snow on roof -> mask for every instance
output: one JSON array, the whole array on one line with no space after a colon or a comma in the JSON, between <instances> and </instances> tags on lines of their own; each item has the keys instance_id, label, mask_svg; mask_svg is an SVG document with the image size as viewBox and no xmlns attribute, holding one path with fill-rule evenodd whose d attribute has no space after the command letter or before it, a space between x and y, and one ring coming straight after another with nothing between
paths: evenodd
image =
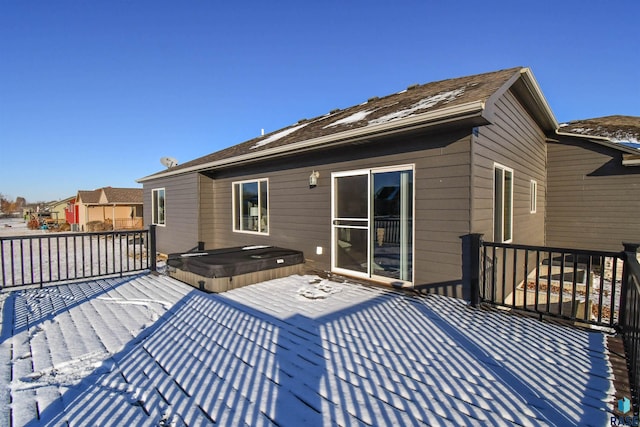
<instances>
[{"instance_id":1,"label":"snow on roof","mask_svg":"<svg viewBox=\"0 0 640 427\"><path fill-rule=\"evenodd\" d=\"M328 127L333 127L344 124L349 124L358 122L365 119L367 115L373 112L373 110L361 110L363 111L358 111L348 116L324 126L323 129L330 128Z\"/></svg>"},{"instance_id":2,"label":"snow on roof","mask_svg":"<svg viewBox=\"0 0 640 427\"><path fill-rule=\"evenodd\" d=\"M402 118L408 117L417 113L422 110L430 108L440 103L447 103L452 101L464 94L464 87L458 89L439 93L435 95L422 99L408 108L393 112L373 120L369 121L369 124L379 124L384 123Z\"/></svg>"},{"instance_id":3,"label":"snow on roof","mask_svg":"<svg viewBox=\"0 0 640 427\"><path fill-rule=\"evenodd\" d=\"M0 414L3 424L18 426L37 422L43 425L268 425L397 425L434 424L605 425L612 407L612 376L603 333L580 330L501 313L472 309L461 300L440 296L412 296L388 289L329 281L315 276L292 276L241 288L222 294L205 294L165 276L139 275L0 294L3 321L0 348Z\"/></svg>"},{"instance_id":4,"label":"snow on roof","mask_svg":"<svg viewBox=\"0 0 640 427\"><path fill-rule=\"evenodd\" d=\"M563 133L571 133L588 136L604 137L615 143L622 143L632 147L637 148L636 144L640 144L640 117L616 115L589 119L572 121L561 125L560 128Z\"/></svg>"},{"instance_id":5,"label":"snow on roof","mask_svg":"<svg viewBox=\"0 0 640 427\"><path fill-rule=\"evenodd\" d=\"M303 123L303 124L296 126L288 128L279 132L273 134L264 139L259 141L249 148L251 149L255 149L276 141L289 135L306 126L309 123Z\"/></svg>"}]
</instances>

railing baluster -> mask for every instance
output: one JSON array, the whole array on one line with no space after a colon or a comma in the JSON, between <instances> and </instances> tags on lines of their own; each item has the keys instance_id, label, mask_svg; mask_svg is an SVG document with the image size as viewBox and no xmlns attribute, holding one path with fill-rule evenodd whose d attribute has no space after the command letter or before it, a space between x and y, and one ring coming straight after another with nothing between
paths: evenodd
<instances>
[{"instance_id":1,"label":"railing baluster","mask_svg":"<svg viewBox=\"0 0 640 427\"><path fill-rule=\"evenodd\" d=\"M59 255L61 251L60 240L59 236L56 236L56 252L58 253L57 272L57 278L58 280L62 279L60 263L60 257ZM68 251L65 244L65 255ZM49 259L51 259L51 255L49 253ZM51 249L51 243L48 248ZM65 259L69 257L67 256L69 255L65 256Z\"/></svg>"},{"instance_id":2,"label":"railing baluster","mask_svg":"<svg viewBox=\"0 0 640 427\"><path fill-rule=\"evenodd\" d=\"M135 269L135 259L133 259L133 266L131 266L131 256L130 240L129 240L132 235L135 236L136 232L133 233L128 235L126 243L127 264L129 270L134 269Z\"/></svg>"},{"instance_id":3,"label":"railing baluster","mask_svg":"<svg viewBox=\"0 0 640 427\"><path fill-rule=\"evenodd\" d=\"M614 322L615 297L616 293L616 286L618 266L618 258L614 257L612 260L613 265L612 269L611 290L610 298L609 323L610 326L613 326Z\"/></svg>"},{"instance_id":4,"label":"railing baluster","mask_svg":"<svg viewBox=\"0 0 640 427\"><path fill-rule=\"evenodd\" d=\"M591 295L591 289L593 285L593 278L591 272L593 267L592 264L592 256L588 256L587 261L587 266L585 274L586 274L585 295L585 308L584 313L583 320L587 321L591 319L592 312Z\"/></svg>"},{"instance_id":5,"label":"railing baluster","mask_svg":"<svg viewBox=\"0 0 640 427\"><path fill-rule=\"evenodd\" d=\"M42 251L42 241L39 237L37 241L38 245L38 255L39 275L39 281L40 287L42 287L43 279L43 268L44 270Z\"/></svg>"},{"instance_id":6,"label":"railing baluster","mask_svg":"<svg viewBox=\"0 0 640 427\"><path fill-rule=\"evenodd\" d=\"M527 307L528 281L529 269L529 258L530 254L528 249L524 249L524 261L523 284L523 308L526 309Z\"/></svg>"},{"instance_id":7,"label":"railing baluster","mask_svg":"<svg viewBox=\"0 0 640 427\"><path fill-rule=\"evenodd\" d=\"M15 265L14 244L14 240L10 240L10 259L11 281L11 285L14 286L15 284L16 277L15 276ZM3 284L5 284L6 283L3 278ZM4 255L3 257L3 263L4 261Z\"/></svg>"},{"instance_id":8,"label":"railing baluster","mask_svg":"<svg viewBox=\"0 0 640 427\"><path fill-rule=\"evenodd\" d=\"M85 247L86 241L86 236L82 236L81 243L82 249L81 253L82 257L82 276L83 278L86 277L86 273L85 266L86 262L85 255L86 251Z\"/></svg>"},{"instance_id":9,"label":"railing baluster","mask_svg":"<svg viewBox=\"0 0 640 427\"><path fill-rule=\"evenodd\" d=\"M137 244L135 239L134 237L133 244L133 259L134 267L137 263L137 261L136 252Z\"/></svg>"},{"instance_id":10,"label":"railing baluster","mask_svg":"<svg viewBox=\"0 0 640 427\"><path fill-rule=\"evenodd\" d=\"M102 252L101 247L101 242L100 235L97 234L94 236L96 240L96 250L94 262L96 264L97 268L97 275L100 276L102 275L102 271L101 252Z\"/></svg>"},{"instance_id":11,"label":"railing baluster","mask_svg":"<svg viewBox=\"0 0 640 427\"><path fill-rule=\"evenodd\" d=\"M551 297L552 275L553 253L554 252L549 251L548 255L549 255L548 261L547 272L547 281L546 304L546 313L550 313L551 308L550 303Z\"/></svg>"},{"instance_id":12,"label":"railing baluster","mask_svg":"<svg viewBox=\"0 0 640 427\"><path fill-rule=\"evenodd\" d=\"M565 267L566 253L562 252L560 255L561 264L560 265L559 288L559 292L558 313L561 318L563 316L564 296L564 287L565 271Z\"/></svg>"},{"instance_id":13,"label":"railing baluster","mask_svg":"<svg viewBox=\"0 0 640 427\"><path fill-rule=\"evenodd\" d=\"M92 276L94 275L93 270L94 265L93 264L93 238L97 236L91 235L89 235L89 248L90 262L89 266L90 270L90 275ZM99 255L99 241L98 243L98 257ZM98 276L100 271L98 267Z\"/></svg>"},{"instance_id":14,"label":"railing baluster","mask_svg":"<svg viewBox=\"0 0 640 427\"><path fill-rule=\"evenodd\" d=\"M73 247L73 277L77 279L78 271L77 266L78 262L77 253L77 236L72 236L71 239ZM68 239L67 242L65 246L68 247ZM70 270L70 265L68 268L68 273Z\"/></svg>"},{"instance_id":15,"label":"railing baluster","mask_svg":"<svg viewBox=\"0 0 640 427\"><path fill-rule=\"evenodd\" d=\"M51 261L51 239L49 239L47 243L47 259ZM49 269L48 267L49 273L49 282L53 281L52 274L53 276L53 266L50 262L49 265ZM59 250L55 251L59 254ZM58 264L58 271L59 269L59 262ZM59 260L59 255L58 258Z\"/></svg>"},{"instance_id":16,"label":"railing baluster","mask_svg":"<svg viewBox=\"0 0 640 427\"><path fill-rule=\"evenodd\" d=\"M539 310L539 306L540 278L540 250L536 250L536 263L535 286L535 290L534 288L535 293L534 298L535 302L535 306L534 307L536 312L540 311Z\"/></svg>"},{"instance_id":17,"label":"railing baluster","mask_svg":"<svg viewBox=\"0 0 640 427\"><path fill-rule=\"evenodd\" d=\"M29 251L30 257L29 255L30 261L30 270L31 280L29 284L33 284L35 282L33 261L34 263L33 256L33 240L29 238Z\"/></svg>"},{"instance_id":18,"label":"railing baluster","mask_svg":"<svg viewBox=\"0 0 640 427\"><path fill-rule=\"evenodd\" d=\"M603 302L604 288L604 280L606 265L606 257L602 256L601 255L600 260L601 270L599 288L598 307L598 311L597 322L599 325L602 321Z\"/></svg>"},{"instance_id":19,"label":"railing baluster","mask_svg":"<svg viewBox=\"0 0 640 427\"><path fill-rule=\"evenodd\" d=\"M0 266L2 269L2 283L0 283L0 290L4 287L4 283L6 283L6 278L5 257L5 246L4 241L0 241L0 262L2 263Z\"/></svg>"},{"instance_id":20,"label":"railing baluster","mask_svg":"<svg viewBox=\"0 0 640 427\"><path fill-rule=\"evenodd\" d=\"M518 249L513 249L513 263L512 284L512 307L516 308L516 298L517 278L517 270L518 272L517 263L517 257Z\"/></svg>"},{"instance_id":21,"label":"railing baluster","mask_svg":"<svg viewBox=\"0 0 640 427\"><path fill-rule=\"evenodd\" d=\"M572 266L573 270L572 291L571 312L571 316L572 320L577 318L577 300L576 302L577 295L577 291L578 259L578 254L573 252L573 264Z\"/></svg>"},{"instance_id":22,"label":"railing baluster","mask_svg":"<svg viewBox=\"0 0 640 427\"><path fill-rule=\"evenodd\" d=\"M501 266L502 264L501 275L501 293L500 297L503 304L507 301L505 301L506 287L506 267L508 248L504 247L502 249L502 261Z\"/></svg>"},{"instance_id":23,"label":"railing baluster","mask_svg":"<svg viewBox=\"0 0 640 427\"><path fill-rule=\"evenodd\" d=\"M486 288L487 262L486 247L480 243L481 245L480 251L481 255L481 260L480 264L481 268L481 274L479 280L481 281L479 285L480 293L480 301L484 301L486 298Z\"/></svg>"}]
</instances>

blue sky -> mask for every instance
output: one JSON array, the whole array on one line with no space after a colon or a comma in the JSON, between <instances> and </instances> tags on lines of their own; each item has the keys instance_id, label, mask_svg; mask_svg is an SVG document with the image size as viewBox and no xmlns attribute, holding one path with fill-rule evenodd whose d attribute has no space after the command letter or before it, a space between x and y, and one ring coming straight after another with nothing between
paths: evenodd
<instances>
[{"instance_id":1,"label":"blue sky","mask_svg":"<svg viewBox=\"0 0 640 427\"><path fill-rule=\"evenodd\" d=\"M140 187L134 180L163 169L159 157L172 155L181 163L241 142L310 117L363 102L370 97L388 95L410 85L523 65L530 66L559 122L617 114L640 116L640 1L515 1L333 1L312 2L121 0L106 1L0 0L0 193L9 198L24 197L30 202L61 199L76 194L77 190L104 187Z\"/></svg>"}]
</instances>

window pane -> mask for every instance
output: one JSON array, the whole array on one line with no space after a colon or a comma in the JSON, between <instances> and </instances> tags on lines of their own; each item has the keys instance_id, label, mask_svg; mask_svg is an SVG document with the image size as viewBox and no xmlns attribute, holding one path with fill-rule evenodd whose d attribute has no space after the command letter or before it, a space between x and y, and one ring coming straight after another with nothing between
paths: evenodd
<instances>
[{"instance_id":1,"label":"window pane","mask_svg":"<svg viewBox=\"0 0 640 427\"><path fill-rule=\"evenodd\" d=\"M158 207L157 204L157 192L156 190L152 190L152 224L157 224Z\"/></svg>"},{"instance_id":2,"label":"window pane","mask_svg":"<svg viewBox=\"0 0 640 427\"><path fill-rule=\"evenodd\" d=\"M233 227L234 231L245 231L267 233L269 229L268 224L268 180L257 180L252 182L233 183Z\"/></svg>"},{"instance_id":3,"label":"window pane","mask_svg":"<svg viewBox=\"0 0 640 427\"><path fill-rule=\"evenodd\" d=\"M336 218L368 218L368 196L367 192L368 184L368 175L356 175L352 176L341 177L335 180L336 189L336 193L338 197Z\"/></svg>"},{"instance_id":4,"label":"window pane","mask_svg":"<svg viewBox=\"0 0 640 427\"><path fill-rule=\"evenodd\" d=\"M267 181L260 181L260 198L259 202L260 206L260 216L259 220L260 228L259 226L261 232L268 233L268 188Z\"/></svg>"},{"instance_id":5,"label":"window pane","mask_svg":"<svg viewBox=\"0 0 640 427\"><path fill-rule=\"evenodd\" d=\"M367 235L368 229L348 228L341 228L336 230L337 236L335 247L336 255L336 267L342 268L359 272L367 273L368 265L367 255L368 255L367 247L368 241Z\"/></svg>"},{"instance_id":6,"label":"window pane","mask_svg":"<svg viewBox=\"0 0 640 427\"><path fill-rule=\"evenodd\" d=\"M164 225L165 221L165 211L164 188L159 190L152 190L152 223L158 225Z\"/></svg>"},{"instance_id":7,"label":"window pane","mask_svg":"<svg viewBox=\"0 0 640 427\"><path fill-rule=\"evenodd\" d=\"M395 171L393 172L373 173L373 182L374 225L372 229L373 260L372 269L373 274L403 280L412 280L412 257L411 250L413 246L412 237L413 191L413 171Z\"/></svg>"},{"instance_id":8,"label":"window pane","mask_svg":"<svg viewBox=\"0 0 640 427\"><path fill-rule=\"evenodd\" d=\"M256 182L247 183L241 184L241 191L242 207L241 205L242 218L241 229L249 231L258 231L258 219L259 215L258 196L258 183Z\"/></svg>"},{"instance_id":9,"label":"window pane","mask_svg":"<svg viewBox=\"0 0 640 427\"><path fill-rule=\"evenodd\" d=\"M531 194L530 203L530 212L532 213L536 213L537 209L537 182L533 180L531 182L530 190Z\"/></svg>"},{"instance_id":10,"label":"window pane","mask_svg":"<svg viewBox=\"0 0 640 427\"><path fill-rule=\"evenodd\" d=\"M503 242L503 170L495 167L494 174L494 241L499 242Z\"/></svg>"},{"instance_id":11,"label":"window pane","mask_svg":"<svg viewBox=\"0 0 640 427\"><path fill-rule=\"evenodd\" d=\"M241 224L242 212L241 207L242 207L241 188L240 184L233 184L233 194L234 202L233 200L234 218L234 230L241 230Z\"/></svg>"},{"instance_id":12,"label":"window pane","mask_svg":"<svg viewBox=\"0 0 640 427\"><path fill-rule=\"evenodd\" d=\"M504 211L503 220L504 224L503 237L503 241L507 241L512 239L512 217L513 207L512 203L513 187L513 172L505 170L504 173Z\"/></svg>"}]
</instances>

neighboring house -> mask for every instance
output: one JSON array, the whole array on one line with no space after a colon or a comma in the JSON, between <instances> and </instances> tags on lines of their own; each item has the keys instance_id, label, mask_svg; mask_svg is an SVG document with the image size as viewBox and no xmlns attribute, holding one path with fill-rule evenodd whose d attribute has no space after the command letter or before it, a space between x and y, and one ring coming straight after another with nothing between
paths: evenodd
<instances>
[{"instance_id":1,"label":"neighboring house","mask_svg":"<svg viewBox=\"0 0 640 427\"><path fill-rule=\"evenodd\" d=\"M121 188L105 187L96 190L86 191L78 191L74 205L68 207L68 212L74 213L79 230L87 232L87 224L96 222L112 224L114 229L132 229L143 228L143 193L141 188Z\"/></svg>"},{"instance_id":2,"label":"neighboring house","mask_svg":"<svg viewBox=\"0 0 640 427\"><path fill-rule=\"evenodd\" d=\"M70 224L72 230L76 231L79 227L79 217L78 206L76 203L76 197L73 197L66 206L65 211L65 219L68 224Z\"/></svg>"},{"instance_id":3,"label":"neighboring house","mask_svg":"<svg viewBox=\"0 0 640 427\"><path fill-rule=\"evenodd\" d=\"M60 224L66 222L66 212L69 204L73 202L76 196L73 196L68 198L48 203L44 210L51 214L51 220L57 224Z\"/></svg>"},{"instance_id":4,"label":"neighboring house","mask_svg":"<svg viewBox=\"0 0 640 427\"><path fill-rule=\"evenodd\" d=\"M545 218L561 211L554 205L548 205L548 186L558 181L546 168L554 162L548 155L555 152L557 136L558 124L530 69L522 67L414 86L406 90L308 120L140 179L144 189L146 223L157 224L158 250L165 253L185 251L201 242L209 249L251 244L277 245L303 251L310 267L394 285L412 286L434 292L467 298L469 290L462 287L462 235L481 232L487 240L543 245L551 241L561 245L572 240L547 239ZM586 137L565 137L582 141L588 150L592 145ZM569 227L555 220L558 228ZM640 233L628 237L640 240Z\"/></svg>"}]
</instances>

